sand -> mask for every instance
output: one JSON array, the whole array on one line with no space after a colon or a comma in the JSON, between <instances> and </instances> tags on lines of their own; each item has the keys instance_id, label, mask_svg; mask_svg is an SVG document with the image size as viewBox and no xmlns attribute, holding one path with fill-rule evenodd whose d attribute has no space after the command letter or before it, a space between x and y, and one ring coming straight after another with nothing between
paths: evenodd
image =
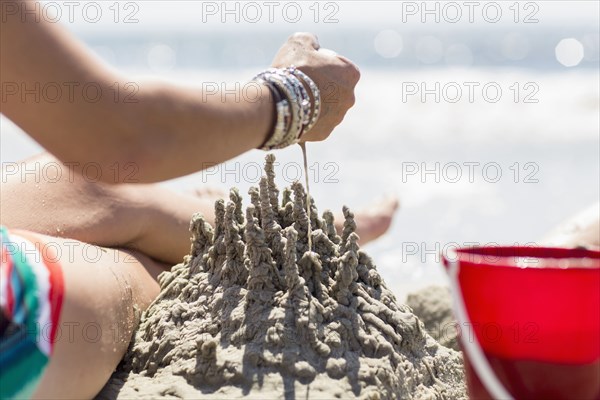
<instances>
[{"instance_id":1,"label":"sand","mask_svg":"<svg viewBox=\"0 0 600 400\"><path fill-rule=\"evenodd\" d=\"M298 183L283 191L281 200L274 182L273 155L268 155L260 187L249 190L251 203L243 213L241 197L236 189L232 189L228 203L216 201L216 225L214 229L198 214L191 221L192 244L190 253L181 264L160 275L161 293L144 314L125 358L98 398L192 398L321 399L344 398L380 399L457 399L466 397L461 354L436 342L408 306L399 303L385 284L371 258L359 248L353 213L344 206L344 228L341 236L335 231L332 212L326 211L321 219L311 200L312 249L308 248L308 220L304 187Z\"/></svg>"},{"instance_id":2,"label":"sand","mask_svg":"<svg viewBox=\"0 0 600 400\"><path fill-rule=\"evenodd\" d=\"M452 299L449 287L439 286L428 286L407 296L407 304L418 318L424 323L425 330L437 341L442 345L451 348L455 350L459 350L457 323L452 313Z\"/></svg>"}]
</instances>

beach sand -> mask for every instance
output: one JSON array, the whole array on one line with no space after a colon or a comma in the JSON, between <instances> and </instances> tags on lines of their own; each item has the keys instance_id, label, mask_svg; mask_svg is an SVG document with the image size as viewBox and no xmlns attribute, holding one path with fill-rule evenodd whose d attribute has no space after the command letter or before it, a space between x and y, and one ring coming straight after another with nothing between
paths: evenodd
<instances>
[{"instance_id":1,"label":"beach sand","mask_svg":"<svg viewBox=\"0 0 600 400\"><path fill-rule=\"evenodd\" d=\"M456 321L452 313L452 299L449 287L435 285L426 287L408 295L406 300L407 304L418 318L424 323L425 330L437 341L442 345L455 350L459 350L458 330L456 325Z\"/></svg>"},{"instance_id":2,"label":"beach sand","mask_svg":"<svg viewBox=\"0 0 600 400\"><path fill-rule=\"evenodd\" d=\"M298 182L283 191L281 200L274 182L273 157L269 154L260 187L250 189L251 203L243 214L240 194L234 189L227 204L222 200L216 202L216 225L214 229L198 214L191 221L192 243L190 256L160 276L161 294L145 313L123 362L98 397L102 399L125 398L307 398L421 399L466 398L461 353L438 343L408 306L398 302L383 280L371 258L358 246L353 213L344 207L344 228L340 237L334 229L332 212L325 212L321 219L313 202L311 206L312 248L308 246L308 222L305 190Z\"/></svg>"}]
</instances>

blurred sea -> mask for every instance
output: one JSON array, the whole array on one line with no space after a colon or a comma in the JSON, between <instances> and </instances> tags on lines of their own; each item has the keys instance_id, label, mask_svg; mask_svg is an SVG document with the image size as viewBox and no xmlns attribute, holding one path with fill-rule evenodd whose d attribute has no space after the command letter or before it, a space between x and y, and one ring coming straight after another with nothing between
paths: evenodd
<instances>
[{"instance_id":1,"label":"blurred sea","mask_svg":"<svg viewBox=\"0 0 600 400\"><path fill-rule=\"evenodd\" d=\"M321 45L347 56L361 67L362 77L356 92L357 103L327 142L308 144L311 191L321 211L327 208L340 210L343 204L358 209L384 193L398 194L402 205L388 235L366 247L389 285L402 298L408 291L430 283L445 283L438 254L455 245L497 243L510 244L535 242L563 219L598 200L600 193L600 90L597 25L573 24L560 28L533 27L486 29L423 29L406 31L382 26L375 29L330 29L319 33ZM178 30L123 34L107 29L77 34L107 63L129 74L132 79L151 76L198 88L206 81L229 85L246 81L268 64L291 30L247 30L182 33ZM237 185L244 194L256 182L257 166L262 165L264 152L251 151L215 169L164 183L180 191L205 184L225 188ZM40 151L40 147L2 116L1 155L3 163L19 160ZM281 187L300 177L301 153L299 147L278 151L278 180Z\"/></svg>"}]
</instances>

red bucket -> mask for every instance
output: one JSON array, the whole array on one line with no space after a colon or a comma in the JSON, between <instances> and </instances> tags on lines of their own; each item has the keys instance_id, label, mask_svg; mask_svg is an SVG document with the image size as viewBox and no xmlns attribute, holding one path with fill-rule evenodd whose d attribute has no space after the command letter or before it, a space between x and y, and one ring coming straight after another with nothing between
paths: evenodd
<instances>
[{"instance_id":1,"label":"red bucket","mask_svg":"<svg viewBox=\"0 0 600 400\"><path fill-rule=\"evenodd\" d=\"M459 249L444 256L444 264L450 277L455 313L461 332L461 345L465 355L465 368L470 399L600 399L600 252L591 250L531 247L480 247Z\"/></svg>"}]
</instances>

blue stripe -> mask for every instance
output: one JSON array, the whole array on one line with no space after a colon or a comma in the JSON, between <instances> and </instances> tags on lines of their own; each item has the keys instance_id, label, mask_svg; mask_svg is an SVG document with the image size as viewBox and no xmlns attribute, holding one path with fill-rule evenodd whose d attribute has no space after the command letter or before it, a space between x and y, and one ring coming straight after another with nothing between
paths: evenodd
<instances>
[{"instance_id":1,"label":"blue stripe","mask_svg":"<svg viewBox=\"0 0 600 400\"><path fill-rule=\"evenodd\" d=\"M27 315L26 311L25 300L25 292L23 289L23 282L18 272L14 258L13 257L13 262L12 273L10 279L11 280L10 284L12 288L14 296L14 307L13 314L12 318L15 323L20 324L24 324Z\"/></svg>"}]
</instances>

